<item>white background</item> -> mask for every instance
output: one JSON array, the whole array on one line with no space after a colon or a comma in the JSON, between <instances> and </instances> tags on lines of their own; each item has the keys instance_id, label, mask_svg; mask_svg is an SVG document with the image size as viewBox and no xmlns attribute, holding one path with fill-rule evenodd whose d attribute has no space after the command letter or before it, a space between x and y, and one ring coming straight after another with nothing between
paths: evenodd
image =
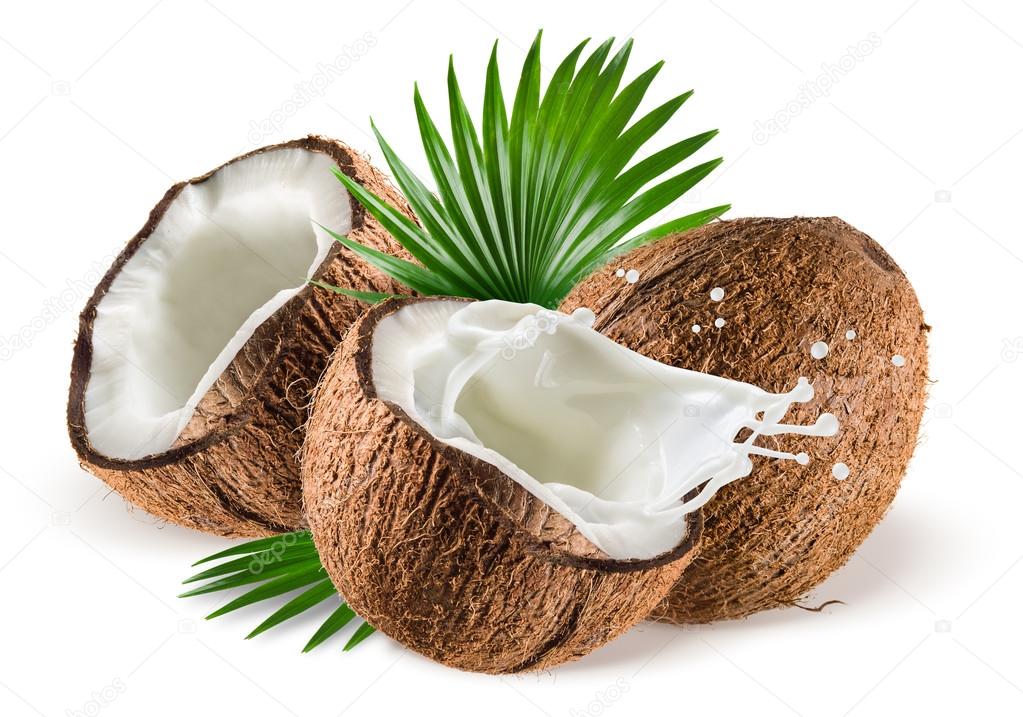
<instances>
[{"instance_id":1,"label":"white background","mask_svg":"<svg viewBox=\"0 0 1023 717\"><path fill-rule=\"evenodd\" d=\"M1021 477L1019 401L1023 380L1023 331L1019 295L1023 264L1019 217L1023 132L1023 6L974 0L780 4L710 0L682 3L635 0L625 3L295 2L260 5L233 0L166 0L155 3L4 3L0 12L0 340L5 341L0 369L0 715L94 714L100 700L102 716L194 714L322 715L437 714L563 715L702 714L1019 714L1023 711ZM537 27L545 27L547 69L582 37L635 36L633 74L661 57L669 62L651 92L651 103L692 86L697 93L664 135L673 139L717 126L722 131L700 157L725 156L726 163L682 209L734 202L733 215L839 215L883 243L910 275L932 325L932 396L921 443L894 508L848 565L807 599L846 601L817 614L791 609L697 630L647 624L580 662L547 673L502 678L465 674L434 665L378 635L346 655L337 640L306 656L298 653L316 623L308 620L246 642L241 637L261 618L258 610L204 623L220 598L175 599L190 562L228 542L156 522L79 469L65 435L64 406L76 316L99 275L168 186L256 146L316 132L338 137L379 158L367 128L370 114L413 167L424 168L410 102L414 79L442 119L446 55L454 50L470 107L480 107L483 70L492 40L500 38L507 87ZM321 95L297 110L287 100L340 55L343 73L331 75ZM788 106L806 82L831 88L806 106ZM849 63L847 49L873 37L877 47ZM754 131L773 117L787 128L767 137ZM8 342L18 334L31 345L12 351Z\"/></svg>"}]
</instances>

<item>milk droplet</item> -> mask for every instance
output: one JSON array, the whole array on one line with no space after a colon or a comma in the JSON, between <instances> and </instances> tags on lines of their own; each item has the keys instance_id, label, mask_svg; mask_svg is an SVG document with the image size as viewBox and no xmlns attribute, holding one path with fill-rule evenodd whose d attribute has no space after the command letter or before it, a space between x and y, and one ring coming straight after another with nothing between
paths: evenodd
<instances>
[{"instance_id":1,"label":"milk droplet","mask_svg":"<svg viewBox=\"0 0 1023 717\"><path fill-rule=\"evenodd\" d=\"M714 324L715 327L719 328L723 327L726 323L725 319L719 317L715 319Z\"/></svg>"},{"instance_id":2,"label":"milk droplet","mask_svg":"<svg viewBox=\"0 0 1023 717\"><path fill-rule=\"evenodd\" d=\"M832 436L837 434L839 430L839 422L836 416L828 411L819 415L814 425L821 431L821 435L828 436Z\"/></svg>"},{"instance_id":3,"label":"milk droplet","mask_svg":"<svg viewBox=\"0 0 1023 717\"><path fill-rule=\"evenodd\" d=\"M719 287L716 287L711 290L710 295L711 300L717 302L721 301L724 297L725 293L723 288Z\"/></svg>"},{"instance_id":4,"label":"milk droplet","mask_svg":"<svg viewBox=\"0 0 1023 717\"><path fill-rule=\"evenodd\" d=\"M615 273L616 276L620 278L625 276L625 272L626 273L624 269L619 268Z\"/></svg>"},{"instance_id":5,"label":"milk droplet","mask_svg":"<svg viewBox=\"0 0 1023 717\"><path fill-rule=\"evenodd\" d=\"M795 398L798 402L806 402L810 400L814 397L815 393L813 386L806 377L799 377L796 388L793 394Z\"/></svg>"},{"instance_id":6,"label":"milk droplet","mask_svg":"<svg viewBox=\"0 0 1023 717\"><path fill-rule=\"evenodd\" d=\"M832 475L839 480L843 480L849 476L850 470L846 464L842 462L840 462L833 465L832 470Z\"/></svg>"},{"instance_id":7,"label":"milk droplet","mask_svg":"<svg viewBox=\"0 0 1023 717\"><path fill-rule=\"evenodd\" d=\"M906 361L905 357L899 354L895 354L891 359L892 364L897 367L901 367L905 365Z\"/></svg>"},{"instance_id":8,"label":"milk droplet","mask_svg":"<svg viewBox=\"0 0 1023 717\"><path fill-rule=\"evenodd\" d=\"M572 318L582 324L588 327L593 327L596 318L594 313L591 309L584 307L580 307L573 311Z\"/></svg>"},{"instance_id":9,"label":"milk droplet","mask_svg":"<svg viewBox=\"0 0 1023 717\"><path fill-rule=\"evenodd\" d=\"M625 275L625 278L628 283L633 284L637 282L640 276L640 271L634 269L628 270Z\"/></svg>"},{"instance_id":10,"label":"milk droplet","mask_svg":"<svg viewBox=\"0 0 1023 717\"><path fill-rule=\"evenodd\" d=\"M801 452L796 455L795 459L799 465L807 465L810 461L808 454L804 452Z\"/></svg>"},{"instance_id":11,"label":"milk droplet","mask_svg":"<svg viewBox=\"0 0 1023 717\"><path fill-rule=\"evenodd\" d=\"M845 334L846 339L851 341L855 339L857 335L855 330L851 329L849 329Z\"/></svg>"},{"instance_id":12,"label":"milk droplet","mask_svg":"<svg viewBox=\"0 0 1023 717\"><path fill-rule=\"evenodd\" d=\"M698 333L700 332L702 327L697 324L693 324L692 329L693 333Z\"/></svg>"},{"instance_id":13,"label":"milk droplet","mask_svg":"<svg viewBox=\"0 0 1023 717\"><path fill-rule=\"evenodd\" d=\"M820 360L826 357L829 351L828 344L822 341L813 343L810 349L810 353L813 358Z\"/></svg>"}]
</instances>

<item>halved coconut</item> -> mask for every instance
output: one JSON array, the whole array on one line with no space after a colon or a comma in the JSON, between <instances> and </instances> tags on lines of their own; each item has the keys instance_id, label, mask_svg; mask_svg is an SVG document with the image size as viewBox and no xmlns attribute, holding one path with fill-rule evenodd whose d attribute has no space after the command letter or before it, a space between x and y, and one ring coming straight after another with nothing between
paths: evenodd
<instances>
[{"instance_id":1,"label":"halved coconut","mask_svg":"<svg viewBox=\"0 0 1023 717\"><path fill-rule=\"evenodd\" d=\"M759 467L755 479L728 485L706 508L703 550L653 616L673 622L703 622L744 616L760 610L794 603L848 560L891 505L916 443L927 388L927 326L910 282L889 255L873 240L837 218L723 220L637 250L580 284L563 304L563 311L586 305L597 313L595 327L610 338L655 360L779 390L789 384L793 375L807 376L816 389L816 399L799 407L794 415L801 423L825 410L838 415L843 430L808 446L809 465L770 461ZM781 451L796 449L796 438L778 437L773 446ZM622 278L628 270L639 274L634 283Z\"/></svg>"},{"instance_id":2,"label":"halved coconut","mask_svg":"<svg viewBox=\"0 0 1023 717\"><path fill-rule=\"evenodd\" d=\"M335 167L400 207L406 206L380 173L339 141L312 136L248 153L200 177L174 185L152 211L147 223L122 251L83 310L73 360L68 411L69 436L83 466L135 504L174 523L228 536L257 536L303 526L298 454L308 399L328 357L363 307L355 300L308 286L309 277L366 291L397 292L394 283L339 246L314 221L380 250L400 253L400 248L331 174Z\"/></svg>"},{"instance_id":3,"label":"halved coconut","mask_svg":"<svg viewBox=\"0 0 1023 717\"><path fill-rule=\"evenodd\" d=\"M303 481L308 519L323 564L346 601L368 622L408 647L442 663L466 670L500 673L545 668L590 652L641 620L668 591L690 559L702 528L698 511L681 515L678 496L667 505L652 506L664 494L642 481L653 473L611 480L613 497L605 500L593 483L613 478L611 464L598 476L592 472L594 460L572 465L584 453L612 456L614 439L602 432L611 425L620 430L625 416L616 414L616 391L578 384L562 402L546 396L529 375L543 351L503 343L508 329L540 308L495 302L432 299L388 301L373 308L352 328L317 388L303 453ZM668 517L645 532L632 524L645 506ZM627 370L620 357L602 356L613 365L595 371ZM649 383L634 370L616 388L629 391L628 377ZM623 435L621 448L636 447L641 438ZM555 366L544 381L559 381L560 370ZM570 331L558 330L556 338L572 337Z\"/></svg>"}]
</instances>

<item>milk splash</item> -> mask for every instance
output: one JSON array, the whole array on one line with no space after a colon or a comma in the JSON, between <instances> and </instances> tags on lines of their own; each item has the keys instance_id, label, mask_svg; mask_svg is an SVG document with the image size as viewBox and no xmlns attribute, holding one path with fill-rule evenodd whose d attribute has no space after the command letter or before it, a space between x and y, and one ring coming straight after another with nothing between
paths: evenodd
<instances>
[{"instance_id":1,"label":"milk splash","mask_svg":"<svg viewBox=\"0 0 1023 717\"><path fill-rule=\"evenodd\" d=\"M492 464L574 523L589 540L615 558L650 558L672 548L679 541L684 515L704 506L723 486L753 473L753 456L808 464L808 454L781 452L757 444L764 435L833 436L839 429L836 417L823 412L812 425L785 424L782 420L793 404L810 401L815 393L807 378L799 378L787 393L771 393L753 385L655 362L618 344L591 329L593 312L579 309L572 317L535 306L491 301L454 305L444 316L408 317L408 331L431 331L444 339L413 343L380 324L374 343L389 347L385 365L373 369L379 395L398 404L440 440ZM392 384L382 375L391 370L407 377Z\"/></svg>"}]
</instances>

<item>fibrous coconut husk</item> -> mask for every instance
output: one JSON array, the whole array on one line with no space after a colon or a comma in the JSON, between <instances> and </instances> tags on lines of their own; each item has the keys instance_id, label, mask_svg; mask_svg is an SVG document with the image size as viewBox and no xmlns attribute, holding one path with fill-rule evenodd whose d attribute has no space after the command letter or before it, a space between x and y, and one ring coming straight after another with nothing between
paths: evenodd
<instances>
[{"instance_id":1,"label":"fibrous coconut husk","mask_svg":"<svg viewBox=\"0 0 1023 717\"><path fill-rule=\"evenodd\" d=\"M836 414L842 430L833 438L788 437L763 439L764 446L811 455L810 465L759 458L752 476L725 487L705 508L704 546L669 597L652 613L655 618L678 623L699 623L745 616L764 609L793 604L848 560L890 507L917 441L927 384L927 326L911 284L890 256L872 239L837 218L725 220L637 249L580 284L565 301L563 312L585 305L597 313L595 328L616 341L658 361L754 384L768 391L783 391L804 375L816 388L815 400L793 408L787 423L811 423L823 410ZM816 341L825 341L831 350L822 361L812 358L809 347ZM835 462L848 464L849 477L839 481L831 473ZM620 269L639 271L639 280L632 285L614 273ZM713 287L723 287L726 296L719 304L708 298ZM896 353L906 358L901 369L891 362ZM713 326L717 316L728 322L720 329Z\"/></svg>"},{"instance_id":2,"label":"fibrous coconut husk","mask_svg":"<svg viewBox=\"0 0 1023 717\"><path fill-rule=\"evenodd\" d=\"M177 524L225 536L261 536L304 527L298 456L311 392L331 353L366 306L354 299L307 285L261 325L202 399L189 423L171 449L136 460L113 459L94 450L85 427L84 400L92 363L92 331L98 307L118 272L153 232L174 200L187 185L204 183L227 165L267 151L296 148L329 155L342 171L412 217L411 210L380 172L342 142L318 136L311 137L258 149L194 179L172 186L152 211L147 222L121 252L82 311L73 358L68 409L69 435L83 468L103 479L110 487L147 512ZM400 290L394 282L336 243L313 277L324 282L365 291L392 293ZM370 247L405 256L404 252L358 202L350 198L352 218L350 237Z\"/></svg>"},{"instance_id":3,"label":"fibrous coconut husk","mask_svg":"<svg viewBox=\"0 0 1023 717\"><path fill-rule=\"evenodd\" d=\"M675 549L649 560L613 560L582 536L575 526L494 466L437 440L399 407L376 397L371 368L374 330L380 320L414 300L390 300L373 308L356 323L326 370L316 393L304 447L303 476L307 515L322 562L344 598L362 618L402 644L438 662L464 670L504 673L544 669L584 655L614 638L640 620L664 597L693 555L702 527L699 512L689 514L685 536Z\"/></svg>"}]
</instances>

